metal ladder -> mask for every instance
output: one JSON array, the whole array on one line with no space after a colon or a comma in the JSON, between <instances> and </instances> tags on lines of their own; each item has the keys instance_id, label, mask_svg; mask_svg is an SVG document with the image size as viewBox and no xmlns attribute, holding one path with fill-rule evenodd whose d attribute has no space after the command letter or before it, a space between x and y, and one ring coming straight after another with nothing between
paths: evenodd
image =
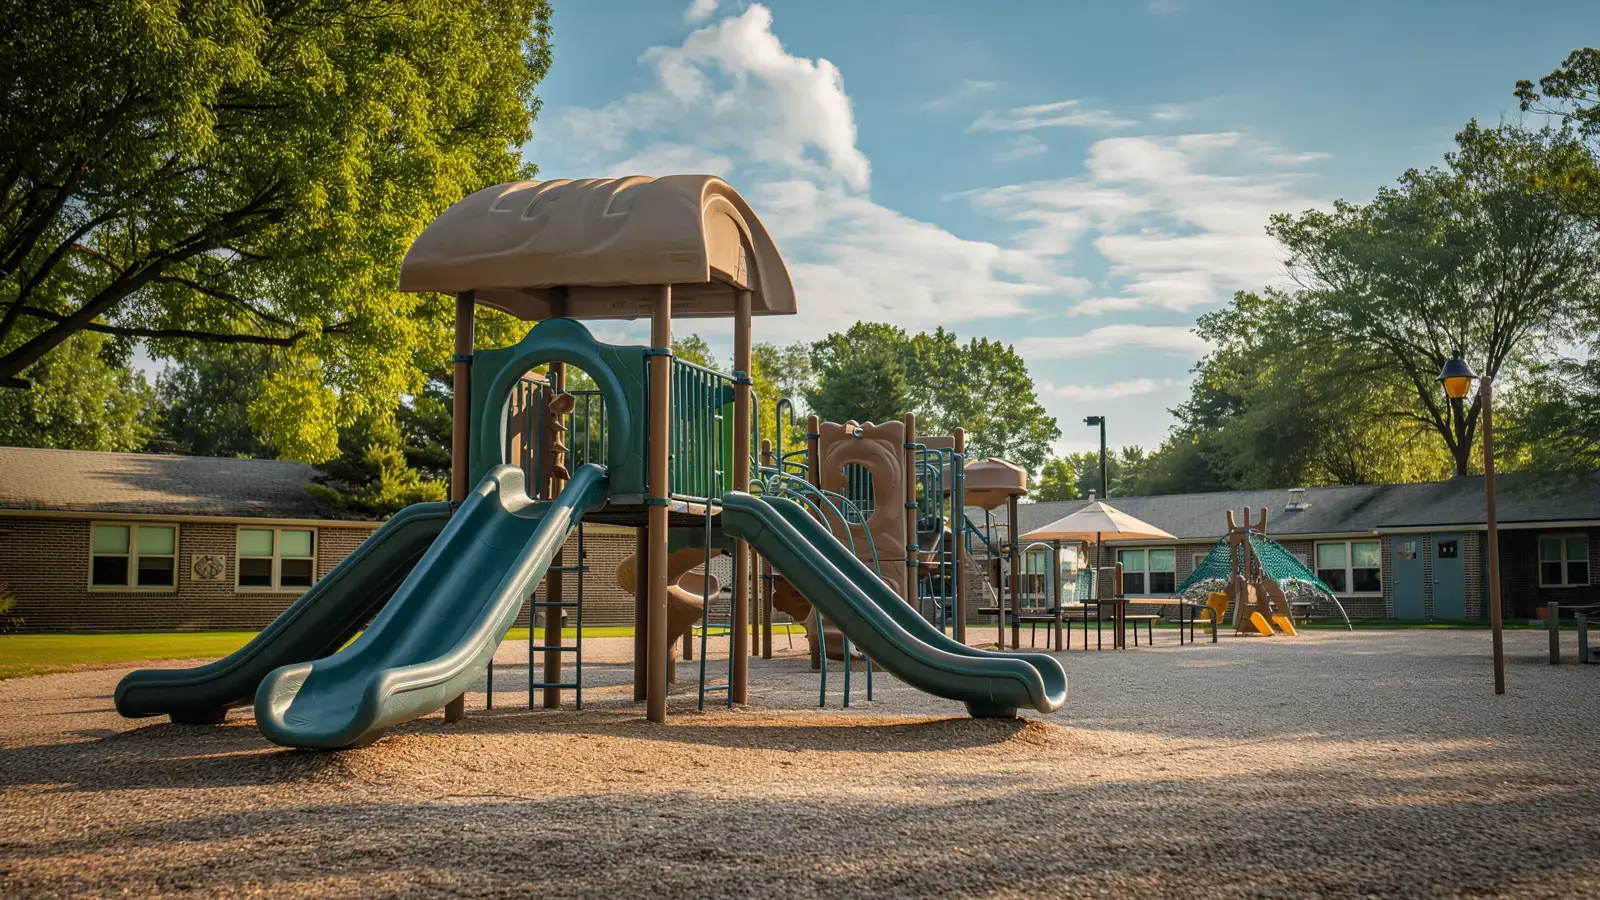
<instances>
[{"instance_id":1,"label":"metal ladder","mask_svg":"<svg viewBox=\"0 0 1600 900\"><path fill-rule=\"evenodd\" d=\"M584 543L584 533L580 523L577 527L577 565L552 565L547 570L545 582L552 576L561 577L568 573L578 574L574 599L561 601L537 600L537 593L529 597L528 676L527 704L529 709L535 708L535 691L545 689L572 690L574 694L574 709L582 709L582 699L584 574L589 571ZM555 645L548 643L548 633L552 616L546 613L546 644L535 644L535 630L538 610L563 611L568 609L574 610L575 639L572 645ZM538 655L548 651L574 654L574 680L550 682L536 680L535 672L540 660ZM486 709L494 709L494 665L492 658L487 668ZM562 617L558 614L555 618L559 625Z\"/></svg>"}]
</instances>

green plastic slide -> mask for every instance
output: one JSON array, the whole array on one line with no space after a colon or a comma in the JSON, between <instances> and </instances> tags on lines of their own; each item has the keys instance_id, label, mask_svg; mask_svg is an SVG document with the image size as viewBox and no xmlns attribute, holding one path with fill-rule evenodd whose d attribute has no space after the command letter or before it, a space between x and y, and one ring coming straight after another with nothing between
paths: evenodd
<instances>
[{"instance_id":1,"label":"green plastic slide","mask_svg":"<svg viewBox=\"0 0 1600 900\"><path fill-rule=\"evenodd\" d=\"M1023 706L1050 713L1065 704L1067 677L1059 662L1046 654L1001 654L964 646L933 627L799 505L784 498L763 499L740 491L723 495L721 521L725 534L746 540L869 657L896 677L926 692L964 703L974 717L1009 717Z\"/></svg>"},{"instance_id":2,"label":"green plastic slide","mask_svg":"<svg viewBox=\"0 0 1600 900\"><path fill-rule=\"evenodd\" d=\"M115 692L115 707L122 716L133 718L167 714L179 724L210 724L222 722L229 708L250 705L263 678L275 668L332 654L357 634L386 602L442 531L449 517L448 503L418 503L398 512L252 640L231 655L197 668L137 670L122 679Z\"/></svg>"},{"instance_id":3,"label":"green plastic slide","mask_svg":"<svg viewBox=\"0 0 1600 900\"><path fill-rule=\"evenodd\" d=\"M582 515L606 503L608 479L602 466L584 465L553 502L535 502L526 495L522 470L505 465L494 468L464 501L437 540L369 626L349 646L328 657L277 668L261 682L254 705L258 726L271 741L288 746L333 749L369 744L387 728L436 711L470 688L484 671L494 652Z\"/></svg>"}]
</instances>

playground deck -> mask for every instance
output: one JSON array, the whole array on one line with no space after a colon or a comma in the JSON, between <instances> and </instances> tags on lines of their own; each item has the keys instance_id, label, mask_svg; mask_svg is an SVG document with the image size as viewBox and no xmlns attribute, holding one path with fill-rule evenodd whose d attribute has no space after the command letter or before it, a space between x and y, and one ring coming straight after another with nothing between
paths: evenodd
<instances>
[{"instance_id":1,"label":"playground deck","mask_svg":"<svg viewBox=\"0 0 1600 900\"><path fill-rule=\"evenodd\" d=\"M122 720L110 707L119 670L74 673L0 682L0 895L246 893L280 896L464 895L859 896L1094 893L1115 896L1586 896L1600 891L1600 784L1569 773L1591 763L1600 696L1592 667L1546 665L1543 632L1509 632L1510 694L1490 693L1486 635L1476 631L1320 632L1290 640L1233 638L1180 650L1171 632L1159 632L1154 650L1064 656L1073 683L1069 707L1044 721L971 721L960 708L879 675L875 704L817 711L814 678L798 655L752 664L752 709L693 715L692 663L681 663L669 726L643 727L627 696L629 640L593 640L583 714L520 709L519 644L501 647L496 711L485 714L481 694L468 697L469 717L448 727L437 715L401 727L377 746L333 755L272 747L240 710L221 728L181 729L156 719Z\"/></svg>"}]
</instances>

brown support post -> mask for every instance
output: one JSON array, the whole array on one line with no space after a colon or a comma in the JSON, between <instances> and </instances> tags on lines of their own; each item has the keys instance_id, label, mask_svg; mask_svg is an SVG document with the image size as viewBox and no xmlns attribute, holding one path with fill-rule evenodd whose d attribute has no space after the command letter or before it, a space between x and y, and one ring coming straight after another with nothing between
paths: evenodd
<instances>
[{"instance_id":1,"label":"brown support post","mask_svg":"<svg viewBox=\"0 0 1600 900\"><path fill-rule=\"evenodd\" d=\"M547 647L559 648L563 643L563 626L566 620L565 608L557 606L546 607L543 642ZM543 652L543 680L550 684L560 683L563 663L562 652L556 648ZM564 602L565 572L555 571L546 574L546 599L552 603ZM561 362L551 362L548 367L552 398L565 390L566 364ZM547 687L543 689L542 706L547 709L559 708L561 704L561 688ZM556 296L551 299L551 317L563 317L567 314L565 297ZM553 467L549 482L549 498L554 500L566 483L556 476ZM563 567L565 559L565 546L556 555L553 568Z\"/></svg>"},{"instance_id":2,"label":"brown support post","mask_svg":"<svg viewBox=\"0 0 1600 900\"><path fill-rule=\"evenodd\" d=\"M761 604L761 624L762 628L761 653L763 659L771 659L773 650L773 604L771 572L771 566L764 557L759 559L758 571L761 577L758 583L758 593ZM770 469L773 465L773 453L772 444L769 439L762 439L761 444L762 465Z\"/></svg>"},{"instance_id":3,"label":"brown support post","mask_svg":"<svg viewBox=\"0 0 1600 900\"><path fill-rule=\"evenodd\" d=\"M474 333L475 294L469 291L456 294L455 304L452 421L451 499L456 505L464 502L470 489L471 375ZM464 695L451 699L445 707L445 721L450 722L460 721L465 715Z\"/></svg>"},{"instance_id":4,"label":"brown support post","mask_svg":"<svg viewBox=\"0 0 1600 900\"><path fill-rule=\"evenodd\" d=\"M1116 629L1116 635L1114 639L1114 649L1125 649L1125 637L1124 572L1123 565L1120 560L1115 563L1115 580L1114 621Z\"/></svg>"},{"instance_id":5,"label":"brown support post","mask_svg":"<svg viewBox=\"0 0 1600 900\"><path fill-rule=\"evenodd\" d=\"M1486 531L1492 649L1495 694L1505 694L1502 605L1501 596L1496 486L1492 410L1493 401L1492 376L1485 375L1480 380L1479 390L1483 416L1484 478L1486 497Z\"/></svg>"},{"instance_id":6,"label":"brown support post","mask_svg":"<svg viewBox=\"0 0 1600 900\"><path fill-rule=\"evenodd\" d=\"M649 360L648 508L647 512L648 548L647 663L646 682L647 720L662 724L666 719L667 669L672 665L667 627L667 592L669 453L671 405L669 348L671 344L671 285L662 285L652 314L651 327L651 346L654 351Z\"/></svg>"},{"instance_id":7,"label":"brown support post","mask_svg":"<svg viewBox=\"0 0 1600 900\"><path fill-rule=\"evenodd\" d=\"M820 420L815 414L807 417L807 434L806 438L807 456L807 480L814 486L820 486Z\"/></svg>"},{"instance_id":8,"label":"brown support post","mask_svg":"<svg viewBox=\"0 0 1600 900\"><path fill-rule=\"evenodd\" d=\"M1005 650L1005 644L1006 599L1004 595L1004 571L1005 561L1003 557L994 557L989 561L992 572L990 582L996 589L997 650Z\"/></svg>"},{"instance_id":9,"label":"brown support post","mask_svg":"<svg viewBox=\"0 0 1600 900\"><path fill-rule=\"evenodd\" d=\"M906 603L915 609L919 607L917 588L919 569L916 514L918 469L917 453L907 445L901 452L904 463L906 533L905 538L905 569L902 596ZM904 444L909 445L916 442L916 417L909 413L904 416L905 435Z\"/></svg>"},{"instance_id":10,"label":"brown support post","mask_svg":"<svg viewBox=\"0 0 1600 900\"><path fill-rule=\"evenodd\" d=\"M1061 543L1058 539L1052 542L1052 557L1053 573L1049 581L1053 587L1053 601L1051 605L1054 611L1054 623L1055 649L1058 653L1063 650L1063 603L1061 577Z\"/></svg>"},{"instance_id":11,"label":"brown support post","mask_svg":"<svg viewBox=\"0 0 1600 900\"><path fill-rule=\"evenodd\" d=\"M735 372L732 470L734 490L748 492L750 483L751 364L751 291L739 290L735 297L734 346L734 368ZM732 702L742 704L748 701L748 665L752 644L751 638L750 547L744 540L736 540L733 547L732 574L732 591L733 621L730 652L733 657L733 675L730 690Z\"/></svg>"},{"instance_id":12,"label":"brown support post","mask_svg":"<svg viewBox=\"0 0 1600 900\"><path fill-rule=\"evenodd\" d=\"M966 583L965 572L967 561L965 554L966 543L965 539L966 523L964 508L957 508L964 505L964 476L965 434L963 428L957 427L953 435L954 453L951 476L951 517L954 545L952 549L952 569L955 580L954 591L955 620L954 629L954 640L964 644L966 639Z\"/></svg>"},{"instance_id":13,"label":"brown support post","mask_svg":"<svg viewBox=\"0 0 1600 900\"><path fill-rule=\"evenodd\" d=\"M634 702L644 702L646 698L648 648L647 629L649 602L649 530L647 526L637 526L635 530L635 563L634 612L635 621L634 650Z\"/></svg>"},{"instance_id":14,"label":"brown support post","mask_svg":"<svg viewBox=\"0 0 1600 900\"><path fill-rule=\"evenodd\" d=\"M1019 498L1015 496L1008 497L1010 578L1012 649L1020 649L1020 620L1021 566L1019 508Z\"/></svg>"}]
</instances>

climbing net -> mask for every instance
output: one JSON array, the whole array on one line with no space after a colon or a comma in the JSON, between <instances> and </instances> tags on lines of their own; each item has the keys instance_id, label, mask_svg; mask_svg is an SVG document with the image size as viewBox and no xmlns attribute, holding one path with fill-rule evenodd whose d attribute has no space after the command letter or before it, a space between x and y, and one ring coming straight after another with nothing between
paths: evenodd
<instances>
[{"instance_id":1,"label":"climbing net","mask_svg":"<svg viewBox=\"0 0 1600 900\"><path fill-rule=\"evenodd\" d=\"M1255 572L1246 575L1260 574L1277 582L1292 604L1308 603L1314 607L1330 602L1338 611L1348 627L1352 627L1348 615L1332 589L1285 547L1259 534L1251 533L1249 537L1255 563ZM1239 564L1225 537L1217 543L1177 590L1178 595L1196 594L1221 589L1231 580Z\"/></svg>"}]
</instances>

